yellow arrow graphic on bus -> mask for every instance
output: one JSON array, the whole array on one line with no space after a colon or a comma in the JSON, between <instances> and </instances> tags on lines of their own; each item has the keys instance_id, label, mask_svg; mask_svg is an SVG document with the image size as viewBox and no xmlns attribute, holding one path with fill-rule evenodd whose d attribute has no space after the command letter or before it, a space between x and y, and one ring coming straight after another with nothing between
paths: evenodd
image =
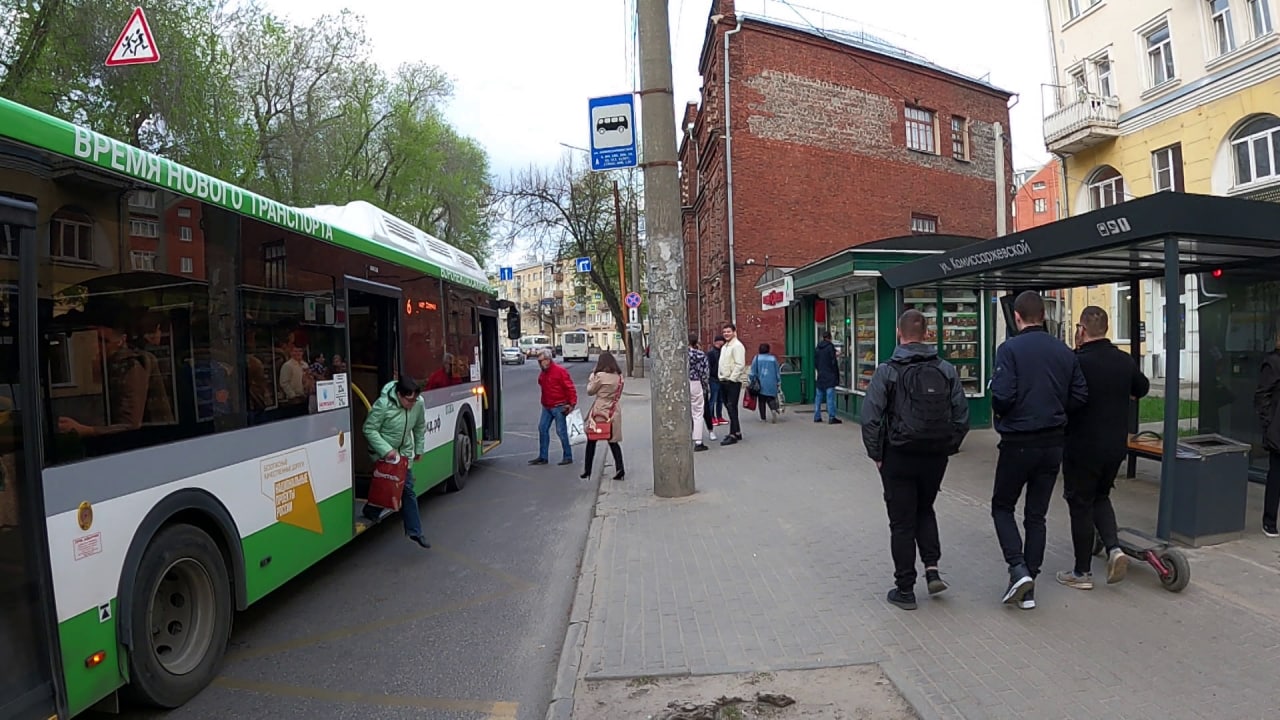
<instances>
[{"instance_id":1,"label":"yellow arrow graphic on bus","mask_svg":"<svg viewBox=\"0 0 1280 720\"><path fill-rule=\"evenodd\" d=\"M320 534L323 529L312 483L306 449L299 449L261 460L262 493L274 502L276 521Z\"/></svg>"}]
</instances>

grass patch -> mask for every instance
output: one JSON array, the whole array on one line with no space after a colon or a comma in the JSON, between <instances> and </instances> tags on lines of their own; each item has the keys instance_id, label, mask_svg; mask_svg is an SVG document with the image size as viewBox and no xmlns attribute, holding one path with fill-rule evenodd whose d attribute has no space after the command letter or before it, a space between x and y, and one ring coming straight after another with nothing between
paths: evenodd
<instances>
[{"instance_id":1,"label":"grass patch","mask_svg":"<svg viewBox=\"0 0 1280 720\"><path fill-rule=\"evenodd\" d=\"M1140 399L1139 404L1139 423L1161 422L1164 418L1165 404L1165 398L1148 396ZM1183 399L1178 399L1178 419L1198 419L1200 414L1200 404L1199 400Z\"/></svg>"},{"instance_id":2,"label":"grass patch","mask_svg":"<svg viewBox=\"0 0 1280 720\"><path fill-rule=\"evenodd\" d=\"M636 688L648 685L658 685L658 680L654 676L639 676L628 681L627 685Z\"/></svg>"}]
</instances>

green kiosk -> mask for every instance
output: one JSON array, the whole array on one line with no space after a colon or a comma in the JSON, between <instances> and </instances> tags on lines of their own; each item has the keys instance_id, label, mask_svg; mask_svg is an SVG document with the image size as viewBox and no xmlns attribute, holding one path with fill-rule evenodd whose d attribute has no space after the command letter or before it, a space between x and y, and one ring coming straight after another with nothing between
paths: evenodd
<instances>
[{"instance_id":1,"label":"green kiosk","mask_svg":"<svg viewBox=\"0 0 1280 720\"><path fill-rule=\"evenodd\" d=\"M840 381L836 391L837 414L857 422L865 392L876 366L890 357L896 346L896 320L902 309L915 306L929 318L928 342L937 344L939 354L957 367L970 403L971 428L990 427L992 417L987 387L991 371L996 320L990 292L931 288L892 289L880 276L885 269L984 240L976 237L941 235L912 235L863 243L793 270L773 281L786 290L786 352L794 373L783 378L788 401L812 404L814 397L814 350L823 333L830 331L840 366Z\"/></svg>"}]
</instances>

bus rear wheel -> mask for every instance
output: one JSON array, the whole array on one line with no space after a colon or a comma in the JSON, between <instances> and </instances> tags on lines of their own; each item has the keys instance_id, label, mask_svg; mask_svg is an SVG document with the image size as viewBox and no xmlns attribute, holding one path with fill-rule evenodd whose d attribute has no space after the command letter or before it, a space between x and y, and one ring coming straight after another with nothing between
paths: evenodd
<instances>
[{"instance_id":1,"label":"bus rear wheel","mask_svg":"<svg viewBox=\"0 0 1280 720\"><path fill-rule=\"evenodd\" d=\"M206 532L192 525L180 524L164 528L150 543L139 566L133 589L132 616L132 651L130 655L130 694L144 703L166 708L179 707L203 690L217 675L226 651L232 624L231 590L226 563L218 546Z\"/></svg>"},{"instance_id":2,"label":"bus rear wheel","mask_svg":"<svg viewBox=\"0 0 1280 720\"><path fill-rule=\"evenodd\" d=\"M456 492L465 487L474 459L474 436L469 422L464 418L459 420L454 441L454 455L453 472L446 482L445 487L447 492Z\"/></svg>"}]
</instances>

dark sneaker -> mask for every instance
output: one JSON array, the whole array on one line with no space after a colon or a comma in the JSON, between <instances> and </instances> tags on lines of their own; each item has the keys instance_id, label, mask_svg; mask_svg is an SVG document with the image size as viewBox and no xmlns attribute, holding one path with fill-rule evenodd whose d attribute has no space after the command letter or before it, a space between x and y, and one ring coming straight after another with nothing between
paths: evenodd
<instances>
[{"instance_id":1,"label":"dark sneaker","mask_svg":"<svg viewBox=\"0 0 1280 720\"><path fill-rule=\"evenodd\" d=\"M709 450L708 446L701 442L695 443L693 452L700 452Z\"/></svg>"},{"instance_id":2,"label":"dark sneaker","mask_svg":"<svg viewBox=\"0 0 1280 720\"><path fill-rule=\"evenodd\" d=\"M815 423L823 423L824 421L819 417L815 417L814 420Z\"/></svg>"},{"instance_id":3,"label":"dark sneaker","mask_svg":"<svg viewBox=\"0 0 1280 720\"><path fill-rule=\"evenodd\" d=\"M887 600L888 602L905 610L914 610L918 608L914 592L904 591L897 588L888 591Z\"/></svg>"},{"instance_id":4,"label":"dark sneaker","mask_svg":"<svg viewBox=\"0 0 1280 720\"><path fill-rule=\"evenodd\" d=\"M570 457L566 457L561 460L557 465L570 465L574 463L574 460Z\"/></svg>"},{"instance_id":5,"label":"dark sneaker","mask_svg":"<svg viewBox=\"0 0 1280 720\"><path fill-rule=\"evenodd\" d=\"M1093 581L1092 573L1080 575L1073 571L1060 571L1056 574L1056 578L1059 583L1072 588L1083 590L1092 590L1094 586Z\"/></svg>"},{"instance_id":6,"label":"dark sneaker","mask_svg":"<svg viewBox=\"0 0 1280 720\"><path fill-rule=\"evenodd\" d=\"M1034 590L1032 589L1026 591L1022 598L1018 603L1019 608L1025 610L1035 609L1036 603L1034 596Z\"/></svg>"},{"instance_id":7,"label":"dark sneaker","mask_svg":"<svg viewBox=\"0 0 1280 720\"><path fill-rule=\"evenodd\" d=\"M722 446L726 446L738 443L738 441L736 437L730 434L725 437L720 443Z\"/></svg>"},{"instance_id":8,"label":"dark sneaker","mask_svg":"<svg viewBox=\"0 0 1280 720\"><path fill-rule=\"evenodd\" d=\"M1129 558L1119 547L1113 549L1108 553L1107 566L1107 584L1113 584L1122 581L1126 575Z\"/></svg>"},{"instance_id":9,"label":"dark sneaker","mask_svg":"<svg viewBox=\"0 0 1280 720\"><path fill-rule=\"evenodd\" d=\"M942 592L948 589L948 584L940 578L940 573L936 570L926 570L925 575L929 594L934 595Z\"/></svg>"},{"instance_id":10,"label":"dark sneaker","mask_svg":"<svg viewBox=\"0 0 1280 720\"><path fill-rule=\"evenodd\" d=\"M548 464L548 460L543 458L537 458L530 460L528 464L533 465L543 465Z\"/></svg>"},{"instance_id":11,"label":"dark sneaker","mask_svg":"<svg viewBox=\"0 0 1280 720\"><path fill-rule=\"evenodd\" d=\"M1034 580L1023 565L1010 569L1010 581L1001 603L1009 604L1021 602L1026 594L1034 589Z\"/></svg>"},{"instance_id":12,"label":"dark sneaker","mask_svg":"<svg viewBox=\"0 0 1280 720\"><path fill-rule=\"evenodd\" d=\"M843 421L838 418L834 417L830 419L829 424L835 425L838 424L843 424Z\"/></svg>"},{"instance_id":13,"label":"dark sneaker","mask_svg":"<svg viewBox=\"0 0 1280 720\"><path fill-rule=\"evenodd\" d=\"M1280 532L1277 531L1277 527L1275 525L1271 525L1263 524L1263 531L1264 535L1268 537L1275 538L1280 537Z\"/></svg>"}]
</instances>

